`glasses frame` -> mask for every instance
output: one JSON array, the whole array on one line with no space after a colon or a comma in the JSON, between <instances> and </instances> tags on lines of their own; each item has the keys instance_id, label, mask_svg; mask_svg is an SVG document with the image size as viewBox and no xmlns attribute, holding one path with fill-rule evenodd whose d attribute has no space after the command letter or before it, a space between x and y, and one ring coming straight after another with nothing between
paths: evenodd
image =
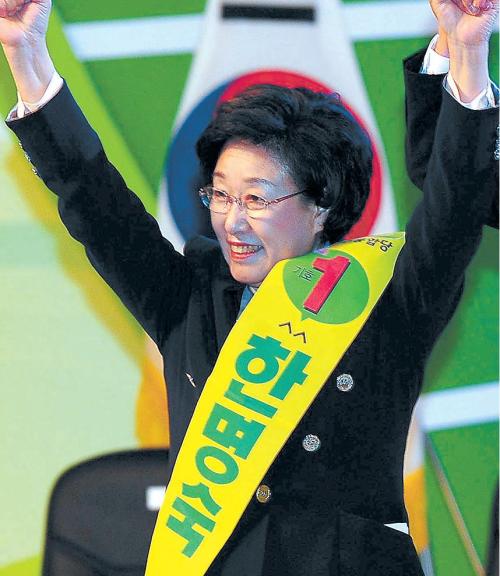
<instances>
[{"instance_id":1,"label":"glasses frame","mask_svg":"<svg viewBox=\"0 0 500 576\"><path fill-rule=\"evenodd\" d=\"M303 193L306 191L303 190L290 194L271 200L261 199L264 203L263 208L253 209L249 209L240 198L231 195L211 185L206 185L199 189L198 194L199 192L200 199L204 207L217 214L228 214L231 205L235 203L239 206L240 210L244 210L248 215L248 212L260 212L267 209L271 204L278 204L283 201ZM208 199L207 189L218 191L226 196L226 201L225 205L227 208L227 212L218 212L210 208L210 200L207 205L204 201L204 197Z\"/></svg>"}]
</instances>

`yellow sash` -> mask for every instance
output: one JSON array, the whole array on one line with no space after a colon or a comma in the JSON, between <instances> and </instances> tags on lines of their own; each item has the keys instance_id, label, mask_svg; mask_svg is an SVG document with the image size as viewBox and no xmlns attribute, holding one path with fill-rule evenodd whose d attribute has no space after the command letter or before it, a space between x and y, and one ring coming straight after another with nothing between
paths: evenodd
<instances>
[{"instance_id":1,"label":"yellow sash","mask_svg":"<svg viewBox=\"0 0 500 576\"><path fill-rule=\"evenodd\" d=\"M398 233L343 242L312 253L276 264L239 318L224 344L212 373L206 383L195 410L179 453L158 517L149 553L146 576L200 576L204 574L233 531L262 478L335 367L362 327L392 277L397 256L404 244L404 233Z\"/></svg>"}]
</instances>

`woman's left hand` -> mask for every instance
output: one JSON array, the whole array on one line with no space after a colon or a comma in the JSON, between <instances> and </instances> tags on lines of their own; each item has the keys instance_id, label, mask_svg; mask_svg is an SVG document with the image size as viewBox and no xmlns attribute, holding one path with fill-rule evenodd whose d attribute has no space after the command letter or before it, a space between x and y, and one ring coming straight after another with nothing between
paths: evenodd
<instances>
[{"instance_id":1,"label":"woman's left hand","mask_svg":"<svg viewBox=\"0 0 500 576\"><path fill-rule=\"evenodd\" d=\"M494 27L498 12L498 0L430 0L431 7L438 21L440 29L445 32L449 41L472 47L487 44Z\"/></svg>"}]
</instances>

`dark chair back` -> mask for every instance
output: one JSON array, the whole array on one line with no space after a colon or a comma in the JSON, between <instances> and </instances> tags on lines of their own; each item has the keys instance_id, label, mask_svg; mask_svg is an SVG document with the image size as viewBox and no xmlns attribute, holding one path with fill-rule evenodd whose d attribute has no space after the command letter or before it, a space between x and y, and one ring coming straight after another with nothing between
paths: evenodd
<instances>
[{"instance_id":1,"label":"dark chair back","mask_svg":"<svg viewBox=\"0 0 500 576\"><path fill-rule=\"evenodd\" d=\"M50 498L42 576L143 576L150 542L158 510L150 496L161 496L161 487L166 482L168 450L138 450L110 454L81 463L66 471L56 483Z\"/></svg>"}]
</instances>

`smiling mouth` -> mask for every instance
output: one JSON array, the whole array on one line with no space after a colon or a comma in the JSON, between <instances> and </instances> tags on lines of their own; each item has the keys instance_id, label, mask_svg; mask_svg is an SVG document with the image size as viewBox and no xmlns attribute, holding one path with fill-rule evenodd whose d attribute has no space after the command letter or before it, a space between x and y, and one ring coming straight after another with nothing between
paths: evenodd
<instances>
[{"instance_id":1,"label":"smiling mouth","mask_svg":"<svg viewBox=\"0 0 500 576\"><path fill-rule=\"evenodd\" d=\"M241 244L237 244L229 243L231 258L236 259L241 259L246 258L258 252L263 249L263 246L257 245Z\"/></svg>"}]
</instances>

